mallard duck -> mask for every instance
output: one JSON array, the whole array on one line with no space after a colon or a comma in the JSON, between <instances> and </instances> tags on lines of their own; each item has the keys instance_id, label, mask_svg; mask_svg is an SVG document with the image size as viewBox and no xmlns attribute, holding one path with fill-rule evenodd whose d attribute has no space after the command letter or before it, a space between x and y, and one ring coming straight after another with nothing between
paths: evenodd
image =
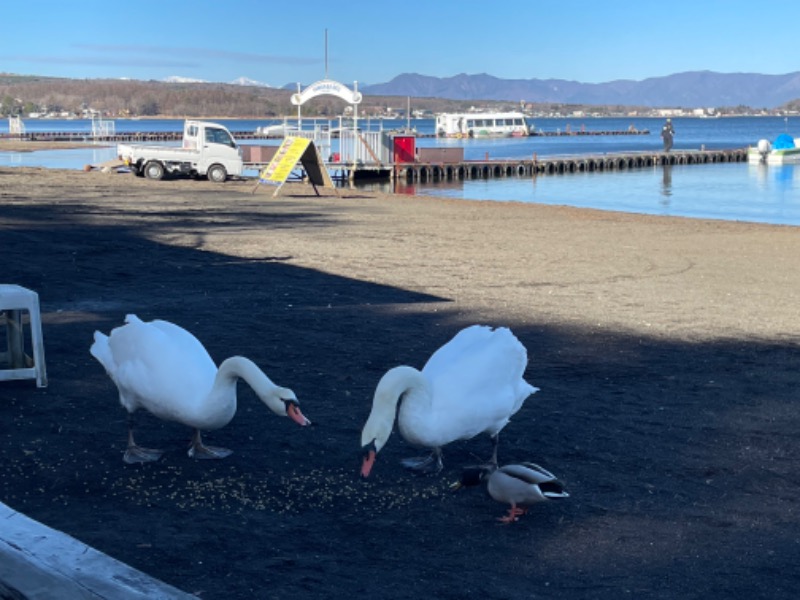
<instances>
[{"instance_id":1,"label":"mallard duck","mask_svg":"<svg viewBox=\"0 0 800 600\"><path fill-rule=\"evenodd\" d=\"M493 447L491 464L496 465L499 434L527 398L538 390L522 378L528 362L526 349L509 329L476 325L464 329L432 355L421 371L409 366L398 366L388 371L380 380L374 394L371 412L362 431L361 442L364 456L361 471L362 477L368 477L379 452L390 436L396 418L400 433L410 444L431 449L430 456L403 460L403 464L410 469L426 472L439 472L442 468L441 447L451 442L471 438L481 433L491 436Z\"/></svg>"},{"instance_id":2,"label":"mallard duck","mask_svg":"<svg viewBox=\"0 0 800 600\"><path fill-rule=\"evenodd\" d=\"M518 520L520 516L526 513L530 505L552 499L561 499L569 497L562 484L554 475L542 467L530 462L516 463L497 468L485 465L465 468L462 473L460 480L451 487L455 489L478 485L486 481L488 494L495 500L511 505L508 514L497 519L505 523L510 523Z\"/></svg>"},{"instance_id":3,"label":"mallard duck","mask_svg":"<svg viewBox=\"0 0 800 600\"><path fill-rule=\"evenodd\" d=\"M120 403L128 412L128 444L123 458L126 463L150 462L161 458L163 451L139 447L134 441L133 414L141 407L161 419L178 422L195 429L188 454L193 458L218 459L231 455L231 450L203 445L201 431L220 429L231 421L237 409L236 385L240 378L246 381L265 404L276 414L289 417L303 427L311 423L300 410L293 390L275 385L264 372L249 359L239 356L228 358L217 368L207 351L195 336L177 325L161 320L144 322L133 314L125 316L125 325L113 329L109 337L96 330L90 352L103 366L118 389Z\"/></svg>"}]
</instances>

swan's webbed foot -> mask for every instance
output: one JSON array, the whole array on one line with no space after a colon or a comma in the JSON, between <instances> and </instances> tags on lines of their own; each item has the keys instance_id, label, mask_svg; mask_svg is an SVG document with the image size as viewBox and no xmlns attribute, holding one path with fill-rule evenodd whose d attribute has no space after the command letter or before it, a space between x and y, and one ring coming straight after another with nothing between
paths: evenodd
<instances>
[{"instance_id":1,"label":"swan's webbed foot","mask_svg":"<svg viewBox=\"0 0 800 600\"><path fill-rule=\"evenodd\" d=\"M224 448L204 445L201 437L201 433L198 429L194 435L188 451L188 456L197 459L222 459L232 454L232 450Z\"/></svg>"},{"instance_id":2,"label":"swan's webbed foot","mask_svg":"<svg viewBox=\"0 0 800 600\"><path fill-rule=\"evenodd\" d=\"M404 467L419 473L428 474L435 474L440 472L443 468L443 463L441 457L441 452L437 447L430 455L422 457L413 457L404 459L401 461Z\"/></svg>"},{"instance_id":3,"label":"swan's webbed foot","mask_svg":"<svg viewBox=\"0 0 800 600\"><path fill-rule=\"evenodd\" d=\"M152 449L141 447L136 444L134 438L132 425L128 431L127 447L123 457L123 461L128 464L133 464L151 462L159 460L163 454L163 450Z\"/></svg>"},{"instance_id":4,"label":"swan's webbed foot","mask_svg":"<svg viewBox=\"0 0 800 600\"><path fill-rule=\"evenodd\" d=\"M203 445L201 446L196 446L192 445L188 452L189 456L196 459L221 459L233 454L232 450L224 448Z\"/></svg>"},{"instance_id":5,"label":"swan's webbed foot","mask_svg":"<svg viewBox=\"0 0 800 600\"><path fill-rule=\"evenodd\" d=\"M155 449L144 448L134 444L128 446L122 460L128 464L133 464L151 462L159 460L163 454L163 451Z\"/></svg>"}]
</instances>

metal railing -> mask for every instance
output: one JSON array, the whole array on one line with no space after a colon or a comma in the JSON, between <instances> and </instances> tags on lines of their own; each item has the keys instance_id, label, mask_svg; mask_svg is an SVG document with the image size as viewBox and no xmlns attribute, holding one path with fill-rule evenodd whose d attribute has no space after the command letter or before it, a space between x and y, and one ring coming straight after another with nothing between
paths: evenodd
<instances>
[{"instance_id":1,"label":"metal railing","mask_svg":"<svg viewBox=\"0 0 800 600\"><path fill-rule=\"evenodd\" d=\"M105 120L101 117L92 113L92 138L115 136L115 122L111 120Z\"/></svg>"},{"instance_id":2,"label":"metal railing","mask_svg":"<svg viewBox=\"0 0 800 600\"><path fill-rule=\"evenodd\" d=\"M289 135L312 140L319 151L320 155L326 163L345 166L355 165L370 167L385 167L392 161L391 139L384 131L359 131L344 128L338 131L316 125L313 130L292 131Z\"/></svg>"}]
</instances>

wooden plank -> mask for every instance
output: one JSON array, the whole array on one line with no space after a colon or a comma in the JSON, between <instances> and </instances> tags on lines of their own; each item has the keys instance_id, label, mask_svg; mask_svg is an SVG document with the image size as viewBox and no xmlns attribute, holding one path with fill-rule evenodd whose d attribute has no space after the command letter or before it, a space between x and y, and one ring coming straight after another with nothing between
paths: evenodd
<instances>
[{"instance_id":1,"label":"wooden plank","mask_svg":"<svg viewBox=\"0 0 800 600\"><path fill-rule=\"evenodd\" d=\"M103 598L118 600L197 600L197 596L180 591L92 548L72 537L48 527L0 503L0 589L6 597L34 600L83 600Z\"/></svg>"}]
</instances>

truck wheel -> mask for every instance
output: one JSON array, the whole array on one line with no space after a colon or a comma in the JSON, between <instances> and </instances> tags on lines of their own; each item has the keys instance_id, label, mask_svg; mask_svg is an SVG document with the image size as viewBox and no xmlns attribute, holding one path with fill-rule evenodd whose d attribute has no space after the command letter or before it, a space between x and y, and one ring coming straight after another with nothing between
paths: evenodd
<instances>
[{"instance_id":1,"label":"truck wheel","mask_svg":"<svg viewBox=\"0 0 800 600\"><path fill-rule=\"evenodd\" d=\"M217 183L221 183L226 181L227 177L227 172L224 166L216 164L209 167L207 171L207 176L208 180Z\"/></svg>"},{"instance_id":2,"label":"truck wheel","mask_svg":"<svg viewBox=\"0 0 800 600\"><path fill-rule=\"evenodd\" d=\"M163 179L165 171L163 166L160 162L156 161L150 161L145 164L143 171L146 178L154 180L159 180Z\"/></svg>"}]
</instances>

